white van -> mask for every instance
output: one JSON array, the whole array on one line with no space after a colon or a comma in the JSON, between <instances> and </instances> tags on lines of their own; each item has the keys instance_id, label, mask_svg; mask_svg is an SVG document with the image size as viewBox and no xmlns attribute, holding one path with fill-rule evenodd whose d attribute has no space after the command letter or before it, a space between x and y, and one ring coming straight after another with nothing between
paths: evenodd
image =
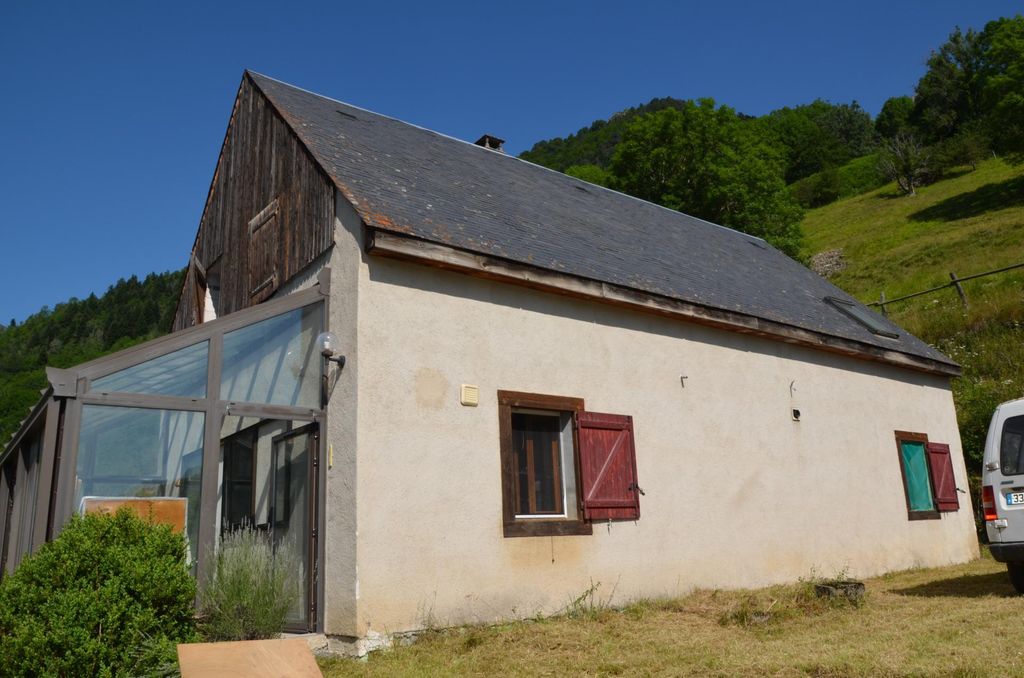
<instances>
[{"instance_id":1,"label":"white van","mask_svg":"<svg viewBox=\"0 0 1024 678\"><path fill-rule=\"evenodd\" d=\"M992 555L996 561L1006 563L1010 579L1017 592L1024 594L1024 398L999 405L994 412L987 435L984 454L982 482L982 503L986 528Z\"/></svg>"}]
</instances>

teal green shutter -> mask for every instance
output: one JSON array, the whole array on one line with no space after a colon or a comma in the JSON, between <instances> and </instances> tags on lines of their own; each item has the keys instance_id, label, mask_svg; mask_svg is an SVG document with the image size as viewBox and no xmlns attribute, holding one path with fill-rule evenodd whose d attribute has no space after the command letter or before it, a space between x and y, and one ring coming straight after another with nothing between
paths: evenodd
<instances>
[{"instance_id":1,"label":"teal green shutter","mask_svg":"<svg viewBox=\"0 0 1024 678\"><path fill-rule=\"evenodd\" d=\"M909 503L911 511L931 511L935 510L929 477L925 446L924 442L908 441L901 441L900 446L902 461L904 469Z\"/></svg>"}]
</instances>

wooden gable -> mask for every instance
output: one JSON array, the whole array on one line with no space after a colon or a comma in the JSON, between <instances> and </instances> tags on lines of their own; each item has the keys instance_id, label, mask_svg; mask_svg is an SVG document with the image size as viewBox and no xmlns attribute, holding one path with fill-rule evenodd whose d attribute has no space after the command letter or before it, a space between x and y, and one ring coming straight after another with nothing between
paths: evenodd
<instances>
[{"instance_id":1,"label":"wooden gable","mask_svg":"<svg viewBox=\"0 0 1024 678\"><path fill-rule=\"evenodd\" d=\"M333 244L334 186L283 118L246 73L238 93L199 226L192 258L179 300L172 329L176 331L202 322L207 270L217 269L219 285L218 315L225 315L264 301L280 286L326 251Z\"/></svg>"}]
</instances>

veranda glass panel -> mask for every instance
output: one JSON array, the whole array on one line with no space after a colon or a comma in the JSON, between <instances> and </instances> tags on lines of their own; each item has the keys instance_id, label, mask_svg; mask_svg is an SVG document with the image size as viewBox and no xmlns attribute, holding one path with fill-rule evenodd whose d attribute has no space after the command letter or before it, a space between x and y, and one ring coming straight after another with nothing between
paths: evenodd
<instances>
[{"instance_id":1,"label":"veranda glass panel","mask_svg":"<svg viewBox=\"0 0 1024 678\"><path fill-rule=\"evenodd\" d=\"M928 511L935 510L930 484L928 468L924 443L915 441L901 441L900 446L905 472L910 507L910 511Z\"/></svg>"},{"instance_id":2,"label":"veranda glass panel","mask_svg":"<svg viewBox=\"0 0 1024 678\"><path fill-rule=\"evenodd\" d=\"M76 507L81 509L84 498L111 497L175 498L185 502L186 528L192 559L195 560L198 535L205 414L198 412L88 405L83 407L76 472Z\"/></svg>"},{"instance_id":3,"label":"veranda glass panel","mask_svg":"<svg viewBox=\"0 0 1024 678\"><path fill-rule=\"evenodd\" d=\"M313 517L313 476L311 462L314 447L317 443L317 426L306 422L230 416L224 418L221 428L221 476L219 533L222 539L229 531L250 527L270 535L278 558L297 578L299 592L289 609L288 628L295 630L306 630L311 590L311 521Z\"/></svg>"},{"instance_id":4,"label":"veranda glass panel","mask_svg":"<svg viewBox=\"0 0 1024 678\"><path fill-rule=\"evenodd\" d=\"M204 341L94 380L91 384L92 391L133 393L201 398L206 397L207 376L208 342Z\"/></svg>"},{"instance_id":5,"label":"veranda glass panel","mask_svg":"<svg viewBox=\"0 0 1024 678\"><path fill-rule=\"evenodd\" d=\"M323 328L322 304L313 304L225 334L223 345L223 359L220 397L224 400L319 408L320 355L314 341Z\"/></svg>"}]
</instances>

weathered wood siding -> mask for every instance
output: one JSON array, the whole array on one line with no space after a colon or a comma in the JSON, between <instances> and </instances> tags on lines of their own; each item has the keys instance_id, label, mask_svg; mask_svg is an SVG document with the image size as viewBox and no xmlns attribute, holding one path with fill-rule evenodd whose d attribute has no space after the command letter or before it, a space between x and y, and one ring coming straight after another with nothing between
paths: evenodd
<instances>
[{"instance_id":1,"label":"weathered wood siding","mask_svg":"<svg viewBox=\"0 0 1024 678\"><path fill-rule=\"evenodd\" d=\"M202 296L195 292L196 279L201 279L196 264L205 272L220 259L220 316L257 304L324 252L333 242L334 187L332 183L248 76L243 77L205 207L193 252L195 261L189 266L172 329L177 331L201 321Z\"/></svg>"}]
</instances>

